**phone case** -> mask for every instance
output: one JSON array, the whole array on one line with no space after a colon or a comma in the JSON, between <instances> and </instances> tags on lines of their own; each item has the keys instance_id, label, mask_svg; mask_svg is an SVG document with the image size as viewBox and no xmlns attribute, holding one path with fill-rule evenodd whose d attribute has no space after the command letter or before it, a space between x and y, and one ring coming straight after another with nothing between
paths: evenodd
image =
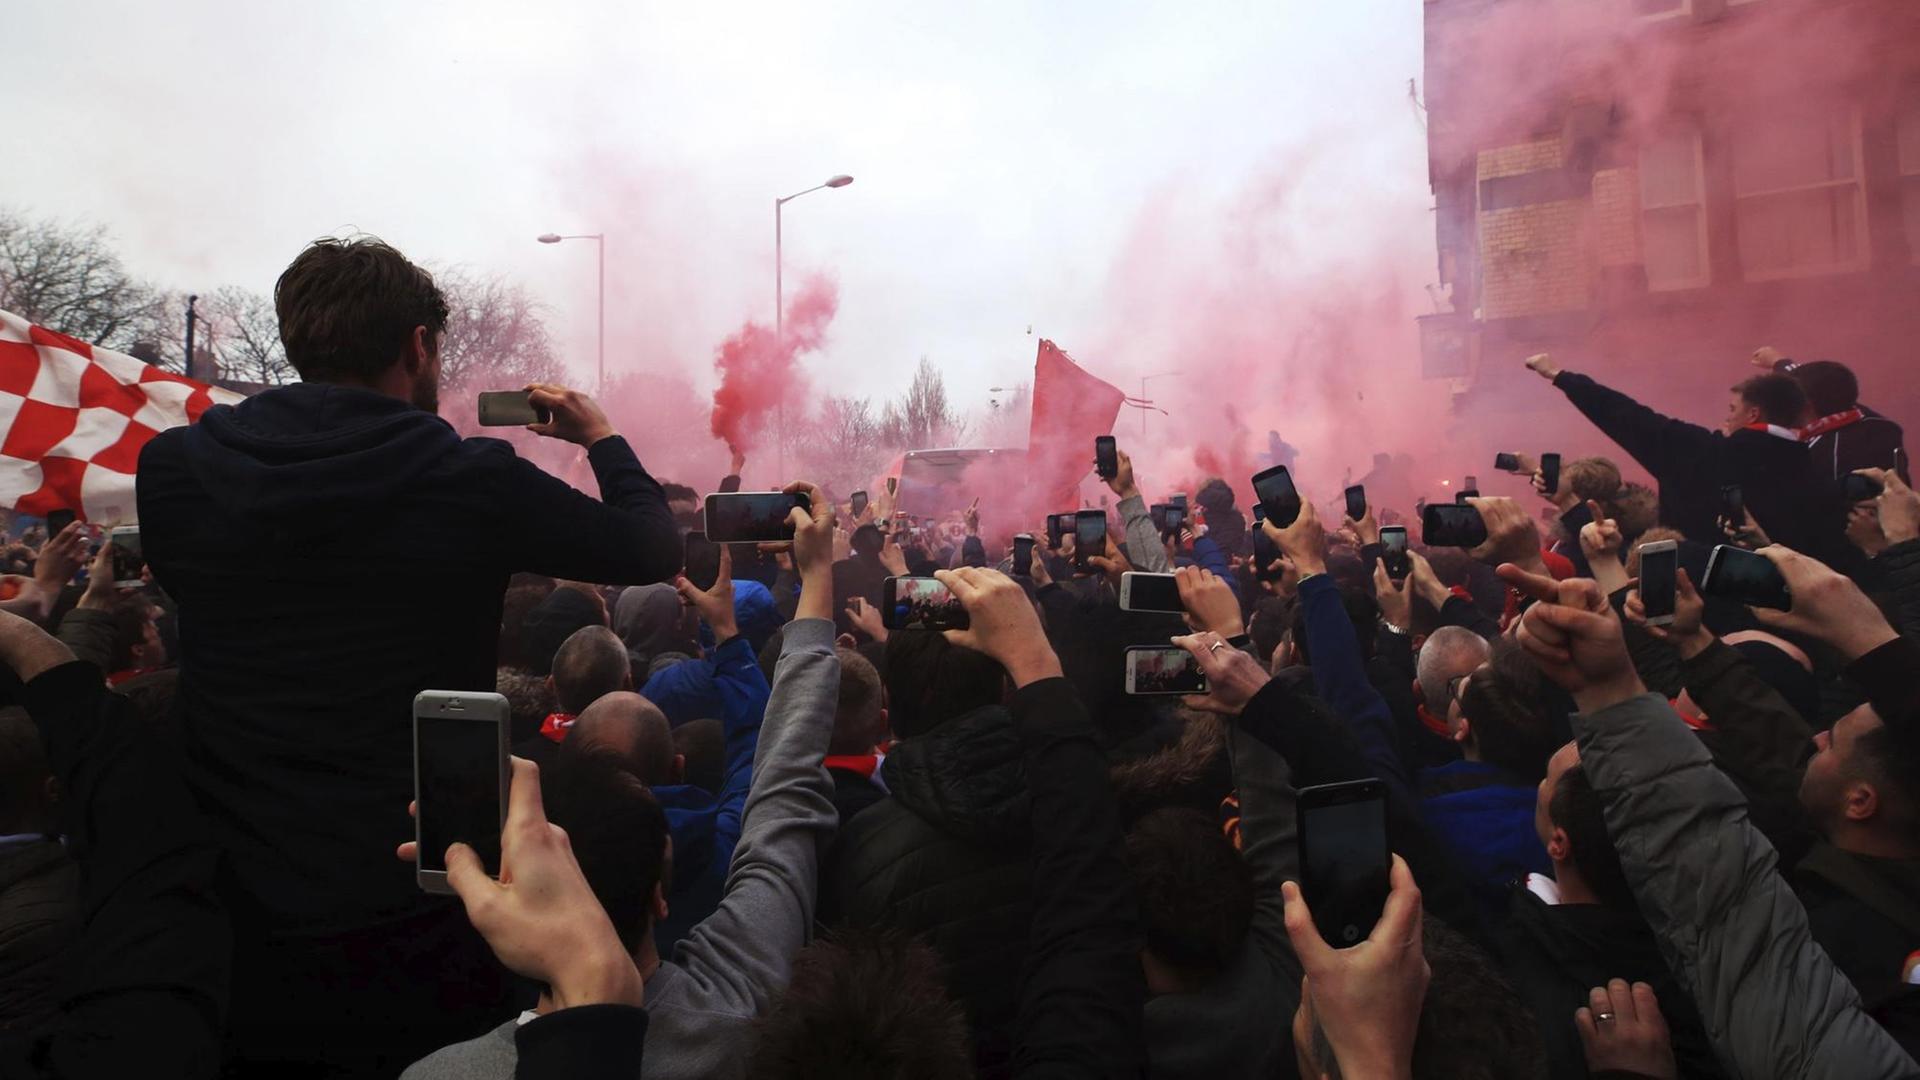
<instances>
[{"instance_id":1,"label":"phone case","mask_svg":"<svg viewBox=\"0 0 1920 1080\"><path fill-rule=\"evenodd\" d=\"M416 695L414 703L414 792L417 805L420 795L418 721L422 716L441 717L457 716L478 723L491 723L496 730L499 792L500 828L504 834L511 780L509 737L511 706L504 696L494 692L447 691L426 690ZM447 882L445 872L419 869L416 865L416 877L419 887L426 892L451 895L455 892ZM419 818L415 815L416 844L422 841Z\"/></svg>"}]
</instances>

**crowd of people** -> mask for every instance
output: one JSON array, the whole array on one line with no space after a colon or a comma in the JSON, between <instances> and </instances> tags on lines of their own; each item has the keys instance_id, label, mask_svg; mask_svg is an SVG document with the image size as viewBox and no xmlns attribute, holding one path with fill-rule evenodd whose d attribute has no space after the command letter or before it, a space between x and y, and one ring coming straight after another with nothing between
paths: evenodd
<instances>
[{"instance_id":1,"label":"crowd of people","mask_svg":"<svg viewBox=\"0 0 1920 1080\"><path fill-rule=\"evenodd\" d=\"M1413 545L1404 576L1389 573L1380 529L1415 509L1307 499L1291 522L1248 516L1248 477L1207 478L1177 520L1153 513L1141 480L1154 466L1118 452L1108 540L1095 552L1035 521L1032 557L1014 565L1014 537L983 535L975 506L930 520L899 514L885 491L855 507L802 480L784 542L724 545L711 583L680 575L702 493L651 476L590 397L557 386L530 386L540 434L578 444L598 481L598 500L540 471L497 440L461 439L435 412L446 303L429 275L377 240L316 242L283 273L274 295L284 346L303 379L159 435L140 456L137 506L150 583L129 589L83 522L8 549L0 619L0 1077L810 1078L1083 1077L1920 1077L1920 497L1908 486L1899 427L1865 406L1846 366L1757 352L1718 430L1659 414L1544 355L1525 362L1621 448L1622 458L1518 463L1543 500L1471 497L1488 539L1470 550ZM503 695L513 756L495 874L468 842L423 854L415 841L413 700L427 689ZM1380 917L1340 948L1315 924L1339 899L1302 890L1299 791L1359 779L1383 786L1390 871ZM1701 586L1718 545L1757 550L1787 583L1790 608L1749 607ZM887 578L934 576L967 612L964 630L888 630L882 607ZM1182 697L1126 692L1128 647L1184 648L1208 689ZM1673 610L1651 619L1639 583L1640 545L1664 539L1679 549ZM1121 574L1173 573L1182 614L1121 610ZM452 897L420 890L422 855L443 857ZM1573 419L1542 386L1543 429Z\"/></svg>"}]
</instances>

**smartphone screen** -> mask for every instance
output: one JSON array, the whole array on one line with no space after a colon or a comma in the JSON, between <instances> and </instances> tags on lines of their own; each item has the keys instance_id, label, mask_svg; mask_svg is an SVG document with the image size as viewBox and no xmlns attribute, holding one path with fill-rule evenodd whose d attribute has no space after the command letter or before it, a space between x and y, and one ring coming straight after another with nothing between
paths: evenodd
<instances>
[{"instance_id":1,"label":"smartphone screen","mask_svg":"<svg viewBox=\"0 0 1920 1080\"><path fill-rule=\"evenodd\" d=\"M1744 604L1781 610L1791 610L1791 596L1784 578L1774 564L1763 555L1728 545L1720 545L1713 548L1701 587L1702 594L1731 599Z\"/></svg>"},{"instance_id":2,"label":"smartphone screen","mask_svg":"<svg viewBox=\"0 0 1920 1080\"><path fill-rule=\"evenodd\" d=\"M1557 453L1542 453L1540 461L1540 469L1545 495L1552 495L1558 493L1561 465L1561 455Z\"/></svg>"},{"instance_id":3,"label":"smartphone screen","mask_svg":"<svg viewBox=\"0 0 1920 1080\"><path fill-rule=\"evenodd\" d=\"M1744 523L1745 513L1743 489L1740 485L1725 485L1720 488L1721 515L1727 522L1737 525Z\"/></svg>"},{"instance_id":4,"label":"smartphone screen","mask_svg":"<svg viewBox=\"0 0 1920 1080\"><path fill-rule=\"evenodd\" d=\"M1404 581L1411 573L1411 563L1409 555L1407 528L1400 526L1388 526L1380 529L1380 540L1383 547L1382 561L1389 577L1395 581Z\"/></svg>"},{"instance_id":5,"label":"smartphone screen","mask_svg":"<svg viewBox=\"0 0 1920 1080\"><path fill-rule=\"evenodd\" d=\"M1150 520L1157 531L1164 534L1168 531L1168 513L1173 504L1154 504L1149 507Z\"/></svg>"},{"instance_id":6,"label":"smartphone screen","mask_svg":"<svg viewBox=\"0 0 1920 1080\"><path fill-rule=\"evenodd\" d=\"M1122 574L1121 605L1122 610L1179 613L1184 612L1175 576L1170 574L1127 572Z\"/></svg>"},{"instance_id":7,"label":"smartphone screen","mask_svg":"<svg viewBox=\"0 0 1920 1080\"><path fill-rule=\"evenodd\" d=\"M1301 500L1288 470L1283 466L1276 466L1255 475L1252 480L1257 500L1261 505L1267 520L1273 523L1276 528L1284 529L1292 525L1301 512Z\"/></svg>"},{"instance_id":8,"label":"smartphone screen","mask_svg":"<svg viewBox=\"0 0 1920 1080\"><path fill-rule=\"evenodd\" d=\"M1301 887L1323 939L1336 948L1351 947L1368 937L1381 915L1389 892L1391 859L1387 840L1386 787L1382 780L1367 779L1300 789L1297 805Z\"/></svg>"},{"instance_id":9,"label":"smartphone screen","mask_svg":"<svg viewBox=\"0 0 1920 1080\"><path fill-rule=\"evenodd\" d=\"M1186 507L1175 505L1170 505L1165 516L1165 533L1172 534L1178 533L1185 525Z\"/></svg>"},{"instance_id":10,"label":"smartphone screen","mask_svg":"<svg viewBox=\"0 0 1920 1080\"><path fill-rule=\"evenodd\" d=\"M1074 528L1076 541L1075 552L1076 563L1083 569L1088 565L1086 560L1095 555L1105 555L1108 523L1105 512L1100 510L1082 510L1074 514Z\"/></svg>"},{"instance_id":11,"label":"smartphone screen","mask_svg":"<svg viewBox=\"0 0 1920 1080\"><path fill-rule=\"evenodd\" d=\"M708 539L704 533L690 530L685 537L684 575L695 588L703 592L712 589L718 578L722 548Z\"/></svg>"},{"instance_id":12,"label":"smartphone screen","mask_svg":"<svg viewBox=\"0 0 1920 1080\"><path fill-rule=\"evenodd\" d=\"M1013 539L1011 566L1012 573L1019 577L1031 577L1031 567L1035 538L1029 534L1017 534Z\"/></svg>"},{"instance_id":13,"label":"smartphone screen","mask_svg":"<svg viewBox=\"0 0 1920 1080\"><path fill-rule=\"evenodd\" d=\"M1171 646L1131 646L1126 651L1126 693L1134 695L1172 695L1203 694L1208 691L1208 681L1193 655L1184 648Z\"/></svg>"},{"instance_id":14,"label":"smartphone screen","mask_svg":"<svg viewBox=\"0 0 1920 1080\"><path fill-rule=\"evenodd\" d=\"M932 577L890 577L883 584L883 624L890 630L928 630L967 629L970 624L966 609L944 584Z\"/></svg>"},{"instance_id":15,"label":"smartphone screen","mask_svg":"<svg viewBox=\"0 0 1920 1080\"><path fill-rule=\"evenodd\" d=\"M1638 589L1649 625L1671 625L1676 611L1678 553L1677 544L1671 540L1642 544L1638 549L1640 565L1640 582Z\"/></svg>"},{"instance_id":16,"label":"smartphone screen","mask_svg":"<svg viewBox=\"0 0 1920 1080\"><path fill-rule=\"evenodd\" d=\"M49 540L59 535L65 528L76 520L77 516L72 509L56 509L51 511L46 515L47 531Z\"/></svg>"},{"instance_id":17,"label":"smartphone screen","mask_svg":"<svg viewBox=\"0 0 1920 1080\"><path fill-rule=\"evenodd\" d=\"M1116 439L1112 436L1099 436L1095 438L1096 473L1102 480L1111 479L1117 475L1118 465Z\"/></svg>"},{"instance_id":18,"label":"smartphone screen","mask_svg":"<svg viewBox=\"0 0 1920 1080\"><path fill-rule=\"evenodd\" d=\"M1854 504L1877 499L1882 491L1882 485L1870 476L1851 473L1843 478L1843 492L1847 503ZM51 529L51 516L49 520Z\"/></svg>"},{"instance_id":19,"label":"smartphone screen","mask_svg":"<svg viewBox=\"0 0 1920 1080\"><path fill-rule=\"evenodd\" d=\"M1255 579L1261 581L1279 581L1285 572L1281 568L1272 568L1276 562L1282 558L1282 553L1275 542L1266 534L1263 527L1264 520L1261 509L1256 508L1252 530L1253 536L1253 555L1255 563Z\"/></svg>"},{"instance_id":20,"label":"smartphone screen","mask_svg":"<svg viewBox=\"0 0 1920 1080\"><path fill-rule=\"evenodd\" d=\"M752 542L778 542L792 539L794 530L789 518L790 511L796 507L810 510L810 499L803 493L765 492L713 493L706 497L704 531L708 539L717 543Z\"/></svg>"},{"instance_id":21,"label":"smartphone screen","mask_svg":"<svg viewBox=\"0 0 1920 1080\"><path fill-rule=\"evenodd\" d=\"M1366 516L1367 504L1364 486L1356 485L1347 488L1345 492L1346 512L1348 517L1353 520L1358 521Z\"/></svg>"},{"instance_id":22,"label":"smartphone screen","mask_svg":"<svg viewBox=\"0 0 1920 1080\"><path fill-rule=\"evenodd\" d=\"M144 585L145 562L142 548L140 531L137 526L115 527L108 536L112 551L114 585L123 588L137 588Z\"/></svg>"},{"instance_id":23,"label":"smartphone screen","mask_svg":"<svg viewBox=\"0 0 1920 1080\"><path fill-rule=\"evenodd\" d=\"M1495 467L1497 471L1512 473L1518 471L1520 466L1517 454L1505 452L1501 452L1496 455Z\"/></svg>"},{"instance_id":24,"label":"smartphone screen","mask_svg":"<svg viewBox=\"0 0 1920 1080\"><path fill-rule=\"evenodd\" d=\"M419 714L415 715L416 790L419 870L445 873L445 850L455 842L464 842L474 848L490 876L498 877L500 870L502 735L500 724L486 718Z\"/></svg>"},{"instance_id":25,"label":"smartphone screen","mask_svg":"<svg viewBox=\"0 0 1920 1080\"><path fill-rule=\"evenodd\" d=\"M1486 528L1478 510L1471 506L1452 504L1428 504L1422 512L1423 542L1430 547L1447 547L1474 548L1485 542L1487 538Z\"/></svg>"},{"instance_id":26,"label":"smartphone screen","mask_svg":"<svg viewBox=\"0 0 1920 1080\"><path fill-rule=\"evenodd\" d=\"M850 511L852 517L857 518L864 513L869 503L868 493L863 490L853 492L850 498Z\"/></svg>"},{"instance_id":27,"label":"smartphone screen","mask_svg":"<svg viewBox=\"0 0 1920 1080\"><path fill-rule=\"evenodd\" d=\"M1047 516L1047 526L1048 546L1050 550L1056 550L1060 548L1065 537L1071 528L1073 515L1069 514L1053 514Z\"/></svg>"},{"instance_id":28,"label":"smartphone screen","mask_svg":"<svg viewBox=\"0 0 1920 1080\"><path fill-rule=\"evenodd\" d=\"M523 390L483 392L478 395L478 419L481 426L524 426L530 424L547 422L551 416L545 408L537 408L531 403L529 392Z\"/></svg>"}]
</instances>

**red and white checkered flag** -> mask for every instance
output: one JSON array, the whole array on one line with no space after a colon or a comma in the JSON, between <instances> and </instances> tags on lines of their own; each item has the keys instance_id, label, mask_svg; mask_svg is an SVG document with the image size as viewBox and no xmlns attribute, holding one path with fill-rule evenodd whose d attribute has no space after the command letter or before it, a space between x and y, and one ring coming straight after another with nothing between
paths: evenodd
<instances>
[{"instance_id":1,"label":"red and white checkered flag","mask_svg":"<svg viewBox=\"0 0 1920 1080\"><path fill-rule=\"evenodd\" d=\"M241 395L167 372L130 357L33 325L11 313L0 311L0 488L0 504L39 516L64 507L101 524L131 523L135 516L134 482L139 450L160 430L194 421L212 404L242 401Z\"/></svg>"}]
</instances>

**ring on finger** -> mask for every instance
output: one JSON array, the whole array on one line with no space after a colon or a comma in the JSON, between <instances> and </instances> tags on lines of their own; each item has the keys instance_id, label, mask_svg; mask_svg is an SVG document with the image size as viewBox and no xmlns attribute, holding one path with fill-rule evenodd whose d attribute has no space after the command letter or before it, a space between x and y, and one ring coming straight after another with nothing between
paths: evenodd
<instances>
[{"instance_id":1,"label":"ring on finger","mask_svg":"<svg viewBox=\"0 0 1920 1080\"><path fill-rule=\"evenodd\" d=\"M1600 1012L1595 1015L1596 1022L1608 1022L1614 1020L1616 1014L1612 1012Z\"/></svg>"}]
</instances>

